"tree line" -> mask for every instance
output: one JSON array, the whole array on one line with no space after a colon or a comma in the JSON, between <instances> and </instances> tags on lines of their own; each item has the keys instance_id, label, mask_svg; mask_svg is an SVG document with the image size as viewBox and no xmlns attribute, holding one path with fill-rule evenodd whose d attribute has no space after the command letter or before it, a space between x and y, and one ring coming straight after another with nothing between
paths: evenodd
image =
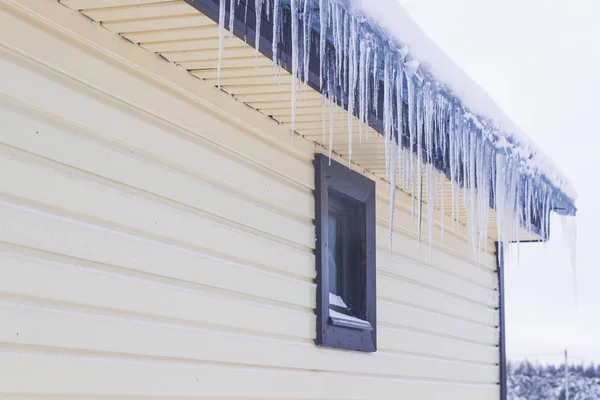
<instances>
[{"instance_id":1,"label":"tree line","mask_svg":"<svg viewBox=\"0 0 600 400\"><path fill-rule=\"evenodd\" d=\"M525 361L521 362L507 362L507 378L508 400L600 400L600 365L568 364L569 385L569 399L565 398L566 392L565 365L541 364Z\"/></svg>"}]
</instances>

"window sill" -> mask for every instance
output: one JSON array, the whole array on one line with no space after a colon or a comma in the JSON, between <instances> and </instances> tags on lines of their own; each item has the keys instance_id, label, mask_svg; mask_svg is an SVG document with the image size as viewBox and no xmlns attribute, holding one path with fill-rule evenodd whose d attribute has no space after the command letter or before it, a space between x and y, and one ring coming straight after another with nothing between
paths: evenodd
<instances>
[{"instance_id":1,"label":"window sill","mask_svg":"<svg viewBox=\"0 0 600 400\"><path fill-rule=\"evenodd\" d=\"M332 325L337 326L364 331L373 331L373 327L369 322L355 317L349 316L331 309L329 311L329 318Z\"/></svg>"}]
</instances>

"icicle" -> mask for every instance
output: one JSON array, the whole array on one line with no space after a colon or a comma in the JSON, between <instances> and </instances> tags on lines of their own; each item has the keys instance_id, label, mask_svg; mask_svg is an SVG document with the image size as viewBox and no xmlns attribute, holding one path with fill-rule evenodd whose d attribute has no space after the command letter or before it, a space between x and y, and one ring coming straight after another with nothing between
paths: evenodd
<instances>
[{"instance_id":1,"label":"icicle","mask_svg":"<svg viewBox=\"0 0 600 400\"><path fill-rule=\"evenodd\" d=\"M230 0L229 21L229 41L230 45L232 43L234 26L234 22L235 12L234 13L235 7L235 0Z\"/></svg>"},{"instance_id":2,"label":"icicle","mask_svg":"<svg viewBox=\"0 0 600 400\"><path fill-rule=\"evenodd\" d=\"M390 204L390 213L389 236L389 243L390 253L392 252L393 246L393 232L394 216L395 206L397 178L397 154L396 143L392 139L391 148L391 164L390 168L391 176L390 183L391 187Z\"/></svg>"},{"instance_id":3,"label":"icicle","mask_svg":"<svg viewBox=\"0 0 600 400\"><path fill-rule=\"evenodd\" d=\"M224 39L225 19L225 0L220 0L219 15L219 47L218 54L217 77L217 85L219 88L221 87L220 82L220 77L221 69L223 54Z\"/></svg>"},{"instance_id":4,"label":"icicle","mask_svg":"<svg viewBox=\"0 0 600 400\"><path fill-rule=\"evenodd\" d=\"M403 72L402 65L401 63L397 65L396 78L396 101L397 135L396 139L401 148L403 134L402 130L403 122L403 98L402 100L403 92Z\"/></svg>"},{"instance_id":5,"label":"icicle","mask_svg":"<svg viewBox=\"0 0 600 400\"><path fill-rule=\"evenodd\" d=\"M359 65L354 73L359 74L359 137L362 144L363 131L363 127L366 123L365 102L366 78L366 74L364 73L366 64L366 42L364 39L360 41L359 50Z\"/></svg>"},{"instance_id":6,"label":"icicle","mask_svg":"<svg viewBox=\"0 0 600 400\"><path fill-rule=\"evenodd\" d=\"M342 29L342 67L342 80L344 87L342 93L347 96L349 92L349 74L348 76L349 53L348 49L349 45L349 14L346 12L344 12L343 22Z\"/></svg>"},{"instance_id":7,"label":"icicle","mask_svg":"<svg viewBox=\"0 0 600 400\"><path fill-rule=\"evenodd\" d=\"M259 51L261 31L262 11L263 0L255 0L255 6L256 18L255 29L256 27L255 34L255 54L258 58Z\"/></svg>"},{"instance_id":8,"label":"icicle","mask_svg":"<svg viewBox=\"0 0 600 400\"><path fill-rule=\"evenodd\" d=\"M244 26L248 25L247 24L248 6L250 0L245 0L244 18ZM244 41L247 42L247 33L245 33L244 36Z\"/></svg>"},{"instance_id":9,"label":"icicle","mask_svg":"<svg viewBox=\"0 0 600 400\"><path fill-rule=\"evenodd\" d=\"M320 89L323 89L324 64L325 56L326 58L325 51L327 31L328 12L328 8L326 4L326 0L319 0L320 31L319 55L320 61ZM277 2L280 0L274 0Z\"/></svg>"},{"instance_id":10,"label":"icicle","mask_svg":"<svg viewBox=\"0 0 600 400\"><path fill-rule=\"evenodd\" d=\"M411 149L406 149L408 150L404 150L404 170L403 174L404 176L404 186L408 191L411 181L412 181L412 177L410 175L410 162L412 155L413 154Z\"/></svg>"},{"instance_id":11,"label":"icicle","mask_svg":"<svg viewBox=\"0 0 600 400\"><path fill-rule=\"evenodd\" d=\"M351 161L352 149L352 140L353 132L354 114L355 98L358 70L357 72L358 67L356 43L356 29L354 17L353 17L350 23L348 61L349 65L348 70L348 120L349 144L349 162Z\"/></svg>"},{"instance_id":12,"label":"icicle","mask_svg":"<svg viewBox=\"0 0 600 400\"><path fill-rule=\"evenodd\" d=\"M291 27L292 41L292 110L292 116L291 129L292 135L293 137L295 129L296 107L297 81L298 81L298 19L297 0L291 0L290 7L291 5L291 21L292 29Z\"/></svg>"},{"instance_id":13,"label":"icicle","mask_svg":"<svg viewBox=\"0 0 600 400\"><path fill-rule=\"evenodd\" d=\"M533 199L532 186L531 178L528 178L525 183L525 198L526 202L525 207L525 224L527 231L532 232L532 203Z\"/></svg>"},{"instance_id":14,"label":"icicle","mask_svg":"<svg viewBox=\"0 0 600 400\"><path fill-rule=\"evenodd\" d=\"M392 112L390 109L391 105L391 94L390 96L391 88L391 81L390 77L391 61L389 51L387 49L384 60L384 82L383 87L384 91L383 102L383 115L384 135L385 149L386 171L386 179L390 180L389 156L390 158L389 149L389 143L391 140L391 132L392 128L391 124Z\"/></svg>"},{"instance_id":15,"label":"icicle","mask_svg":"<svg viewBox=\"0 0 600 400\"><path fill-rule=\"evenodd\" d=\"M424 136L426 159L426 180L427 204L428 208L427 212L428 224L428 239L430 254L430 262L432 254L435 216L434 212L435 208L435 196L437 189L437 185L434 180L436 176L433 171L433 109L431 88L429 82L426 82L423 88L423 117L424 121L423 126L424 130L423 134Z\"/></svg>"},{"instance_id":16,"label":"icicle","mask_svg":"<svg viewBox=\"0 0 600 400\"><path fill-rule=\"evenodd\" d=\"M578 291L577 290L577 223L575 216L561 216L562 228L563 233L563 237L566 242L568 248L570 261L573 277L573 287L575 295Z\"/></svg>"},{"instance_id":17,"label":"icicle","mask_svg":"<svg viewBox=\"0 0 600 400\"><path fill-rule=\"evenodd\" d=\"M465 205L467 210L468 220L469 241L471 242L473 249L473 254L477 254L477 221L476 217L477 213L476 206L475 184L476 150L476 135L473 131L469 131L467 146L465 150L468 152L466 174L467 179L465 182L465 188L466 198Z\"/></svg>"},{"instance_id":18,"label":"icicle","mask_svg":"<svg viewBox=\"0 0 600 400\"><path fill-rule=\"evenodd\" d=\"M455 148L456 142L455 138L456 134L455 117L454 111L453 107L449 115L448 130L448 145L449 149L448 154L449 171L449 175L451 187L451 201L452 205L451 214L452 226L455 227L456 217L456 207L455 205L457 200L456 197L455 187L456 177L456 166L457 162L455 159Z\"/></svg>"},{"instance_id":19,"label":"icicle","mask_svg":"<svg viewBox=\"0 0 600 400\"><path fill-rule=\"evenodd\" d=\"M407 78L408 104L408 119L409 141L410 163L410 168L409 172L410 176L412 193L411 200L412 204L411 209L413 223L415 216L415 175L414 160L416 129L416 101L415 90L416 92L415 84L409 72L405 70L406 80Z\"/></svg>"},{"instance_id":20,"label":"icicle","mask_svg":"<svg viewBox=\"0 0 600 400\"><path fill-rule=\"evenodd\" d=\"M434 170L433 165L427 164L426 172L427 178L427 200L428 228L428 234L429 256L429 260L430 264L432 263L433 251L434 244L435 222L435 212L437 185L437 179L436 181L437 174Z\"/></svg>"},{"instance_id":21,"label":"icicle","mask_svg":"<svg viewBox=\"0 0 600 400\"><path fill-rule=\"evenodd\" d=\"M374 50L373 63L373 97L372 95L373 103L373 109L377 118L379 115L379 106L378 108L379 103L378 99L379 91L378 67L378 52Z\"/></svg>"},{"instance_id":22,"label":"icicle","mask_svg":"<svg viewBox=\"0 0 600 400\"><path fill-rule=\"evenodd\" d=\"M493 155L491 146L488 142L484 142L480 151L480 160L479 162L481 169L478 174L479 179L478 186L479 205L480 213L479 223L480 235L480 239L484 246L484 251L488 250L488 239L489 218L490 196L490 187L493 177L491 171L491 162Z\"/></svg>"},{"instance_id":23,"label":"icicle","mask_svg":"<svg viewBox=\"0 0 600 400\"><path fill-rule=\"evenodd\" d=\"M420 92L416 99L416 143L417 159L418 191L419 195L418 214L418 245L420 248L420 242L422 234L423 203L423 161L422 157L423 143L424 112L423 114L423 92Z\"/></svg>"},{"instance_id":24,"label":"icicle","mask_svg":"<svg viewBox=\"0 0 600 400\"><path fill-rule=\"evenodd\" d=\"M370 94L370 75L371 49L367 44L364 69L362 71L365 77L365 86L364 101L363 108L365 116L365 123L367 123L369 116ZM370 137L369 136L369 131L367 126L366 138Z\"/></svg>"},{"instance_id":25,"label":"icicle","mask_svg":"<svg viewBox=\"0 0 600 400\"><path fill-rule=\"evenodd\" d=\"M280 28L279 30L280 7L280 0L274 0L273 9L273 32L272 45L273 63L274 71L278 64L278 52L279 34Z\"/></svg>"},{"instance_id":26,"label":"icicle","mask_svg":"<svg viewBox=\"0 0 600 400\"><path fill-rule=\"evenodd\" d=\"M504 239L503 235L504 229L503 225L504 221L504 216L505 180L505 163L504 156L498 152L496 155L496 170L495 183L494 196L496 215L496 225L498 242L504 244Z\"/></svg>"},{"instance_id":27,"label":"icicle","mask_svg":"<svg viewBox=\"0 0 600 400\"><path fill-rule=\"evenodd\" d=\"M405 171L403 167L404 163L404 161L406 158L406 152L403 148L400 140L397 143L397 160L398 174L397 178L399 181L398 186L402 187L405 177Z\"/></svg>"},{"instance_id":28,"label":"icicle","mask_svg":"<svg viewBox=\"0 0 600 400\"><path fill-rule=\"evenodd\" d=\"M444 242L445 226L445 216L446 218L445 211L445 176L444 174L441 170L439 173L440 190L441 202L440 200L441 212L441 244L445 243Z\"/></svg>"},{"instance_id":29,"label":"icicle","mask_svg":"<svg viewBox=\"0 0 600 400\"><path fill-rule=\"evenodd\" d=\"M334 126L334 111L333 88L333 80L331 76L331 68L327 68L327 82L329 94L329 121L330 119L329 128L330 129L329 136L329 161L331 164L331 157L333 144Z\"/></svg>"},{"instance_id":30,"label":"icicle","mask_svg":"<svg viewBox=\"0 0 600 400\"><path fill-rule=\"evenodd\" d=\"M334 8L334 21L333 28L334 34L334 41L336 53L336 60L335 62L337 74L337 81L341 83L342 77L342 64L343 52L342 47L343 36L342 31L341 12L341 6L336 4Z\"/></svg>"},{"instance_id":31,"label":"icicle","mask_svg":"<svg viewBox=\"0 0 600 400\"><path fill-rule=\"evenodd\" d=\"M305 86L308 82L309 70L310 53L311 35L311 27L312 9L309 5L310 0L304 0L303 23L303 73Z\"/></svg>"}]
</instances>

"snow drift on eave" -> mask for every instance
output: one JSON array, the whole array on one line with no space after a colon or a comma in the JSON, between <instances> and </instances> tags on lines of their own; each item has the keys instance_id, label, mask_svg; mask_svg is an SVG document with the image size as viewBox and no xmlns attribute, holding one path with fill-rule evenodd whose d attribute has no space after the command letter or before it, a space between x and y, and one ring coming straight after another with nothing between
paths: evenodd
<instances>
[{"instance_id":1,"label":"snow drift on eave","mask_svg":"<svg viewBox=\"0 0 600 400\"><path fill-rule=\"evenodd\" d=\"M498 239L502 242L518 239L519 226L547 238L551 211L560 207L565 214L574 214L574 191L562 176L527 140L485 93L473 82L422 33L398 3L393 0L368 1L364 0L255 0L254 8L262 18L256 18L256 44L261 30L261 20L266 17L272 24L272 56L275 65L280 63L281 49L291 42L291 62L286 66L297 80L292 86L292 131L294 130L296 100L300 81L308 82L311 54L317 53L320 91L324 94L323 111L323 144L331 148L333 132L326 127L332 127L333 109L338 102L348 109L349 157L352 157L352 140L363 140L364 126L380 120L384 138L387 179L392 182L391 215L392 220L396 186L403 186L413 193L413 212L417 214L420 238L423 202L419 201L415 211L415 198L424 200L427 207L429 234L433 233L434 209L442 180L441 173L446 174L452 183L452 210L440 210L457 220L459 210L459 187L463 187L463 205L466 210L470 241L475 249L487 243L490 204L496 209ZM221 33L219 55L221 59L225 25L226 2L232 10L239 5L238 0L220 0L219 24ZM353 120L356 116L361 122L359 132L353 131Z\"/></svg>"}]
</instances>

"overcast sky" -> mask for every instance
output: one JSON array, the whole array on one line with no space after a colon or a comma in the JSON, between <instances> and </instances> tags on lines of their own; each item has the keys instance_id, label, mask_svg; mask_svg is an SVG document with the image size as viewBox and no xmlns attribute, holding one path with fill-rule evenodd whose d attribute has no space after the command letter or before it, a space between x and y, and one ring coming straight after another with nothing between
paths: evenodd
<instances>
[{"instance_id":1,"label":"overcast sky","mask_svg":"<svg viewBox=\"0 0 600 400\"><path fill-rule=\"evenodd\" d=\"M563 348L568 348L574 362L600 362L600 193L599 185L600 139L600 46L600 0L399 0L428 35L495 99L513 121L519 125L571 180L578 192L578 260L575 286L566 246L562 240L560 220L553 220L553 239L543 248L535 244L521 245L519 264L514 259L508 263L506 275L507 327L508 356L514 359L536 359L547 362L561 361Z\"/></svg>"}]
</instances>

